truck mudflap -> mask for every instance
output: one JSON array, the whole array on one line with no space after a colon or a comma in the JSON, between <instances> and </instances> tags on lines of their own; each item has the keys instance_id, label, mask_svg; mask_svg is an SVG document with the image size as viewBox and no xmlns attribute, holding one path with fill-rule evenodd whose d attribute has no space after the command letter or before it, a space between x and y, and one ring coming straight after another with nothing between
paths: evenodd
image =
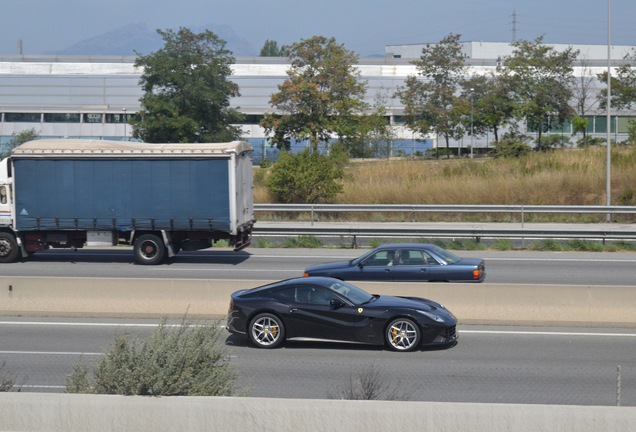
<instances>
[{"instance_id":1,"label":"truck mudflap","mask_svg":"<svg viewBox=\"0 0 636 432\"><path fill-rule=\"evenodd\" d=\"M251 244L251 226L249 231L241 231L235 236L234 243L234 251L239 251L247 247Z\"/></svg>"}]
</instances>

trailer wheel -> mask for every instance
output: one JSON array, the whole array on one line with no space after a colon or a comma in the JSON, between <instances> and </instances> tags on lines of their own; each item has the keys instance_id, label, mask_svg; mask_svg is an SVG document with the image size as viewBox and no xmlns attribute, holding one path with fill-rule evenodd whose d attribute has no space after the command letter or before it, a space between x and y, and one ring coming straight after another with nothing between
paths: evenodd
<instances>
[{"instance_id":1,"label":"trailer wheel","mask_svg":"<svg viewBox=\"0 0 636 432\"><path fill-rule=\"evenodd\" d=\"M141 236L135 241L134 248L135 257L138 264L147 265L153 265L158 264L164 260L166 250L165 246L160 237L152 234L146 234Z\"/></svg>"},{"instance_id":2,"label":"trailer wheel","mask_svg":"<svg viewBox=\"0 0 636 432\"><path fill-rule=\"evenodd\" d=\"M0 263L9 263L13 262L17 259L19 252L17 243L15 238L12 234L5 232L0 232Z\"/></svg>"}]
</instances>

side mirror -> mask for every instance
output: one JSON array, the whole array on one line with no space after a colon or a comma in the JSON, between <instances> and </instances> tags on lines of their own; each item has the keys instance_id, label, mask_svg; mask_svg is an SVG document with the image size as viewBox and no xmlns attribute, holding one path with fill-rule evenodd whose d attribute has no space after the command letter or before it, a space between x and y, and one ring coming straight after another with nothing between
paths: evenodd
<instances>
[{"instance_id":1,"label":"side mirror","mask_svg":"<svg viewBox=\"0 0 636 432\"><path fill-rule=\"evenodd\" d=\"M337 309L344 306L344 304L341 300L337 299L331 299L330 302L330 306Z\"/></svg>"}]
</instances>

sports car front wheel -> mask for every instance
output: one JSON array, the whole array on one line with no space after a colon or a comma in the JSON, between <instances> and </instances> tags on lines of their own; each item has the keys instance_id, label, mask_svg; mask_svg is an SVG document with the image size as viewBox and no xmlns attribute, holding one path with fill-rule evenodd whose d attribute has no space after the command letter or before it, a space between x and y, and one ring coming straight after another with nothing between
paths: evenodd
<instances>
[{"instance_id":1,"label":"sports car front wheel","mask_svg":"<svg viewBox=\"0 0 636 432\"><path fill-rule=\"evenodd\" d=\"M250 322L248 335L250 340L256 347L263 348L274 348L279 346L284 341L285 331L282 321L275 315L268 313L263 313L254 317Z\"/></svg>"},{"instance_id":2,"label":"sports car front wheel","mask_svg":"<svg viewBox=\"0 0 636 432\"><path fill-rule=\"evenodd\" d=\"M421 336L419 328L412 320L405 318L399 318L390 322L386 331L386 341L389 348L396 351L411 351L418 348Z\"/></svg>"}]
</instances>

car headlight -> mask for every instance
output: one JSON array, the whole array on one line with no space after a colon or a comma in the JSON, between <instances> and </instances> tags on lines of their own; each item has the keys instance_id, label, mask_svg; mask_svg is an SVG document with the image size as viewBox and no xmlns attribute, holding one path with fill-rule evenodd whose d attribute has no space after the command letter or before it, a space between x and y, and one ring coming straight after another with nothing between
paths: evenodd
<instances>
[{"instance_id":1,"label":"car headlight","mask_svg":"<svg viewBox=\"0 0 636 432\"><path fill-rule=\"evenodd\" d=\"M444 319L441 317L430 312L425 311L421 310L418 310L416 311L424 315L435 322L444 323Z\"/></svg>"}]
</instances>

